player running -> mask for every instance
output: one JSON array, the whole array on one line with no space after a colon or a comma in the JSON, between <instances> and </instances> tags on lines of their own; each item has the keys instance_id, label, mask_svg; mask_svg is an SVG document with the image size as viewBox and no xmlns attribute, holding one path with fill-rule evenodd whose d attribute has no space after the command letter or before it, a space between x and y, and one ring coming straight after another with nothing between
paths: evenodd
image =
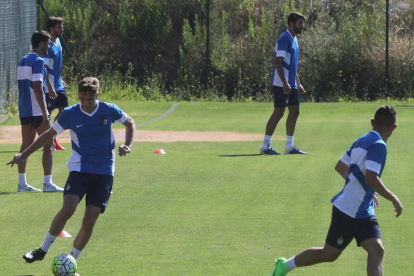
<instances>
[{"instance_id":1,"label":"player running","mask_svg":"<svg viewBox=\"0 0 414 276\"><path fill-rule=\"evenodd\" d=\"M362 246L368 253L367 266L367 275L372 276L383 276L383 261L384 249L379 225L374 210L378 205L378 200L374 194L378 194L392 202L396 212L396 218L402 214L403 206L397 196L387 189L380 178L386 162L387 152L386 142L396 128L396 110L390 106L380 106L376 112L374 119L371 119L372 130L358 139L345 153L338 162L335 169L345 180L345 185L341 192L332 198L333 207L331 224L327 236L325 246L321 248L310 248L287 260L283 258L278 258L272 276L283 276L296 267L308 266L325 262L334 262L351 241L355 238L358 246Z\"/></svg>"}]
</instances>

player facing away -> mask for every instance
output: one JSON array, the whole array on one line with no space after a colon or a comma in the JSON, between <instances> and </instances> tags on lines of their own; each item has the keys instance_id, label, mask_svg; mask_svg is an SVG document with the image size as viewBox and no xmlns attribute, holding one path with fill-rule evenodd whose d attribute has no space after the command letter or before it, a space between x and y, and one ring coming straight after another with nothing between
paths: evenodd
<instances>
[{"instance_id":1,"label":"player facing away","mask_svg":"<svg viewBox=\"0 0 414 276\"><path fill-rule=\"evenodd\" d=\"M46 89L47 95L46 99L48 112L49 111L50 116L55 108L58 108L58 113L55 118L56 121L63 109L69 106L68 97L65 88L65 84L62 78L62 68L63 64L62 61L63 57L62 48L60 40L64 30L64 18L51 16L47 22L47 27L51 36L50 43L50 47L47 54L43 58L45 62L48 74L47 79L47 85ZM66 150L59 143L55 136L53 140L56 151L57 150Z\"/></svg>"},{"instance_id":2,"label":"player facing away","mask_svg":"<svg viewBox=\"0 0 414 276\"><path fill-rule=\"evenodd\" d=\"M307 154L294 145L294 133L296 124L299 114L300 97L305 91L301 83L297 72L299 60L299 49L297 35L300 34L304 26L305 16L296 12L292 12L288 18L288 30L281 34L277 41L275 48L275 58L273 78L274 110L267 123L265 133L263 144L259 154L272 155L281 155L270 146L272 137L277 126L284 113L287 106L289 112L286 122L286 141L285 154Z\"/></svg>"},{"instance_id":3,"label":"player facing away","mask_svg":"<svg viewBox=\"0 0 414 276\"><path fill-rule=\"evenodd\" d=\"M374 210L378 205L377 194L392 202L397 217L401 215L403 207L398 197L388 190L380 178L386 162L387 152L386 142L396 127L396 112L393 107L384 105L378 108L371 122L373 129L368 133L360 137L345 153L337 163L335 169L345 180L345 185L341 192L334 196L331 201L333 205L332 218L324 248L310 248L287 260L283 258L278 258L272 276L283 276L296 267L308 266L325 262L334 262L351 241L355 238L358 245L368 252L367 267L367 276L383 276L383 261L384 249L380 229Z\"/></svg>"},{"instance_id":4,"label":"player facing away","mask_svg":"<svg viewBox=\"0 0 414 276\"><path fill-rule=\"evenodd\" d=\"M36 134L41 134L51 127L50 120L45 101L44 84L46 73L44 60L40 57L47 53L50 39L50 35L44 31L37 31L33 33L31 40L33 51L22 58L18 67L17 75L19 94L19 99L18 103L19 109L19 116L21 124L22 143L20 152L26 150L35 140ZM44 174L44 185L43 190L46 192L62 192L63 189L55 185L52 180L53 147L52 139L43 145L43 151L42 162ZM33 187L27 183L26 174L26 160L18 164L19 183L18 184L18 192L41 192L41 190Z\"/></svg>"},{"instance_id":5,"label":"player facing away","mask_svg":"<svg viewBox=\"0 0 414 276\"><path fill-rule=\"evenodd\" d=\"M100 214L104 212L107 206L112 188L114 172L115 148L115 142L112 127L112 123L121 122L126 128L125 141L118 149L119 156L123 156L131 152L135 126L134 120L126 114L116 104L98 101L99 80L95 78L89 77L80 81L78 85L78 93L79 103L64 109L58 119L49 130L43 134L27 149L21 153L15 155L12 161L7 164L22 163L32 153L50 140L56 135L67 129L71 129L72 154L68 161L69 175L64 189L63 206L54 218L43 242L40 248L26 253L22 257L29 263L42 260L57 237L63 229L66 223L74 213L81 199L85 196L86 200L86 208L81 227L74 241L70 254L77 260L92 234L96 222Z\"/></svg>"}]
</instances>

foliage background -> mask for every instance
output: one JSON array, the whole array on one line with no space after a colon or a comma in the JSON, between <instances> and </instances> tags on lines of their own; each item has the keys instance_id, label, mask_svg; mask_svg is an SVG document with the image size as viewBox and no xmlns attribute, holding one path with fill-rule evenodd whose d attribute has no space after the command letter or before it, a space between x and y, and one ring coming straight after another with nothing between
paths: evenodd
<instances>
[{"instance_id":1,"label":"foliage background","mask_svg":"<svg viewBox=\"0 0 414 276\"><path fill-rule=\"evenodd\" d=\"M206 0L121 0L43 0L44 5L50 14L65 17L65 37L74 55L75 64L66 52L63 75L70 85L70 92L75 94L76 81L85 76L92 75L100 77L103 83L101 95L104 99L121 100L239 100L268 100L272 98L269 92L272 78L274 45L278 37L287 27L286 19L291 10L303 13L307 18L305 31L299 37L301 52L299 72L301 80L308 92L303 99L309 101L346 101L413 98L414 88L414 0L390 0L390 82L387 90L385 84L385 1L363 0L330 1L322 0L287 1L281 0L211 0L209 17L206 8ZM46 15L39 9L39 28L45 28ZM207 63L207 25L210 29L210 59Z\"/></svg>"}]
</instances>

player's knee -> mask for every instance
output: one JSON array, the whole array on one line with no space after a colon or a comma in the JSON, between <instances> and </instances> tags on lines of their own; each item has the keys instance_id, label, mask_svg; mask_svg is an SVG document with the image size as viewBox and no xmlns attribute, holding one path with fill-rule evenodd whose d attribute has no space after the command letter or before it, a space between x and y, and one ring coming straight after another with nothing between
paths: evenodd
<instances>
[{"instance_id":1,"label":"player's knee","mask_svg":"<svg viewBox=\"0 0 414 276\"><path fill-rule=\"evenodd\" d=\"M328 262L333 262L338 259L339 255L340 257L341 252L325 252L325 261Z\"/></svg>"},{"instance_id":2,"label":"player's knee","mask_svg":"<svg viewBox=\"0 0 414 276\"><path fill-rule=\"evenodd\" d=\"M68 219L73 215L76 210L76 206L75 208L70 206L63 206L59 213L60 216L66 219Z\"/></svg>"},{"instance_id":3,"label":"player's knee","mask_svg":"<svg viewBox=\"0 0 414 276\"><path fill-rule=\"evenodd\" d=\"M379 243L374 243L376 244L370 246L365 250L367 251L369 255L378 257L382 259L385 253L385 250L383 245Z\"/></svg>"}]
</instances>

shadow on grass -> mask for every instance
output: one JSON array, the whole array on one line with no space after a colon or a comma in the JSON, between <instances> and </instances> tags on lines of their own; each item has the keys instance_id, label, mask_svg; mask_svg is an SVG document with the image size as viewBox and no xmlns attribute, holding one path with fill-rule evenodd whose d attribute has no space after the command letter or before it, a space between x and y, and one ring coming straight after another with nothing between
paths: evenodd
<instances>
[{"instance_id":1,"label":"shadow on grass","mask_svg":"<svg viewBox=\"0 0 414 276\"><path fill-rule=\"evenodd\" d=\"M240 154L238 155L219 155L219 157L248 157L255 156L259 156L262 154Z\"/></svg>"},{"instance_id":2,"label":"shadow on grass","mask_svg":"<svg viewBox=\"0 0 414 276\"><path fill-rule=\"evenodd\" d=\"M0 195L6 195L15 194L18 192L0 192Z\"/></svg>"},{"instance_id":3,"label":"shadow on grass","mask_svg":"<svg viewBox=\"0 0 414 276\"><path fill-rule=\"evenodd\" d=\"M16 151L0 151L0 154L7 153L7 154L10 153L16 153Z\"/></svg>"}]
</instances>

